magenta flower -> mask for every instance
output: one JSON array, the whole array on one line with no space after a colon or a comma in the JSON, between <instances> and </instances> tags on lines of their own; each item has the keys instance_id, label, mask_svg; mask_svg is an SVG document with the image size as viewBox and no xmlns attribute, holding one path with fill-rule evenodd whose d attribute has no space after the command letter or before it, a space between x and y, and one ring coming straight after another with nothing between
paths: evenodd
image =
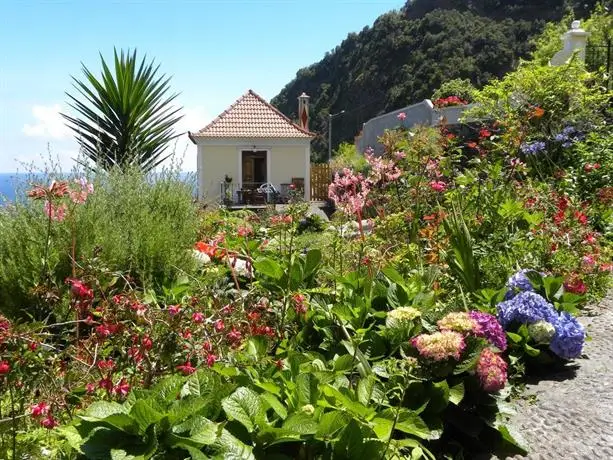
<instances>
[{"instance_id":1,"label":"magenta flower","mask_svg":"<svg viewBox=\"0 0 613 460\"><path fill-rule=\"evenodd\" d=\"M486 348L481 353L478 360L476 368L476 373L484 390L487 392L494 392L504 388L507 380L507 364L501 356L493 352L490 348Z\"/></svg>"},{"instance_id":2,"label":"magenta flower","mask_svg":"<svg viewBox=\"0 0 613 460\"><path fill-rule=\"evenodd\" d=\"M61 222L65 219L67 208L64 203L58 205L54 205L54 204L47 200L44 204L44 211L47 216L52 220L56 221Z\"/></svg>"},{"instance_id":3,"label":"magenta flower","mask_svg":"<svg viewBox=\"0 0 613 460\"><path fill-rule=\"evenodd\" d=\"M431 189L437 192L443 192L445 191L447 186L445 182L441 181L430 181L429 185Z\"/></svg>"},{"instance_id":4,"label":"magenta flower","mask_svg":"<svg viewBox=\"0 0 613 460\"><path fill-rule=\"evenodd\" d=\"M397 115L397 119L402 122L403 121L405 120L407 116L405 112L402 112Z\"/></svg>"}]
</instances>

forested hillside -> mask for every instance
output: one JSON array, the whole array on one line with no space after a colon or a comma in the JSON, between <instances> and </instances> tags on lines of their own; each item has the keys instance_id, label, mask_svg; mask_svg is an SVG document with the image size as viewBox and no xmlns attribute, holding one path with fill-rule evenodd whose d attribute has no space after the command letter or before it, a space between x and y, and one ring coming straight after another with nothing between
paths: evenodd
<instances>
[{"instance_id":1,"label":"forested hillside","mask_svg":"<svg viewBox=\"0 0 613 460\"><path fill-rule=\"evenodd\" d=\"M500 77L511 69L532 50L531 40L541 31L547 21L560 20L571 8L577 17L582 17L596 4L595 0L569 2L562 0L409 0L401 10L385 13L370 26L357 33L350 33L344 41L319 62L298 71L296 77L272 100L272 104L291 117L296 118L297 96L305 90L311 97L311 129L319 134L312 148L320 159L327 148L328 114L346 110L345 114L335 119L333 129L333 145L352 140L360 131L362 123L375 116L428 98L444 81L455 78L469 78L478 88L493 77Z\"/></svg>"}]
</instances>

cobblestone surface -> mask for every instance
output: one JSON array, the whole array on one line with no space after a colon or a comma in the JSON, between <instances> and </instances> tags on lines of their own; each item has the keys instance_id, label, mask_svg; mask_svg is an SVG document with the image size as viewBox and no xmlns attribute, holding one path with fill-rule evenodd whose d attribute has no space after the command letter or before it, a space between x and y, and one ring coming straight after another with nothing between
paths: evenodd
<instances>
[{"instance_id":1,"label":"cobblestone surface","mask_svg":"<svg viewBox=\"0 0 613 460\"><path fill-rule=\"evenodd\" d=\"M610 293L595 310L595 316L583 317L579 319L586 327L591 340L586 343L583 357L576 361L577 365L566 372L550 376L544 380L527 384L525 397L535 396L537 400L523 399L516 406L517 413L510 421L510 431L530 452L527 457L515 457L535 460L574 459L613 459L613 292Z\"/></svg>"}]
</instances>

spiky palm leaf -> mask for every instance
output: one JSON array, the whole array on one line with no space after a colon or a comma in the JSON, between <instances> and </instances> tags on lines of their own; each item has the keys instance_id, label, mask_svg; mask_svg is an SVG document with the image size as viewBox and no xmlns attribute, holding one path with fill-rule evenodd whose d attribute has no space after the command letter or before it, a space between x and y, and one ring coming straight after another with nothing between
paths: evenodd
<instances>
[{"instance_id":1,"label":"spiky palm leaf","mask_svg":"<svg viewBox=\"0 0 613 460\"><path fill-rule=\"evenodd\" d=\"M107 170L116 167L124 169L129 167L138 166L148 172L166 159L165 150L169 142L178 136L174 133L173 126L183 117L178 114L181 109L172 104L178 94L168 95L170 77L156 76L160 65L154 66L153 61L147 64L145 56L137 66L136 49L132 54L114 51L114 75L101 55L102 69L100 80L83 65L82 70L85 77L83 82L72 76L73 85L80 95L74 96L68 93L69 106L78 113L75 117L63 114L69 128L74 131L83 153L101 168Z\"/></svg>"}]
</instances>

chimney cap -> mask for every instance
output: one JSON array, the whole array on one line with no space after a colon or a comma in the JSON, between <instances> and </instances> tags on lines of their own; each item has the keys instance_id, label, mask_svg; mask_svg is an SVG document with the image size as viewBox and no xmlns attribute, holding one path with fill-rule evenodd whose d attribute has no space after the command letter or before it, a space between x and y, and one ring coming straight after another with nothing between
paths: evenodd
<instances>
[{"instance_id":1,"label":"chimney cap","mask_svg":"<svg viewBox=\"0 0 613 460\"><path fill-rule=\"evenodd\" d=\"M304 92L299 96L299 99L303 98L307 98L307 99L311 97L309 96Z\"/></svg>"}]
</instances>

